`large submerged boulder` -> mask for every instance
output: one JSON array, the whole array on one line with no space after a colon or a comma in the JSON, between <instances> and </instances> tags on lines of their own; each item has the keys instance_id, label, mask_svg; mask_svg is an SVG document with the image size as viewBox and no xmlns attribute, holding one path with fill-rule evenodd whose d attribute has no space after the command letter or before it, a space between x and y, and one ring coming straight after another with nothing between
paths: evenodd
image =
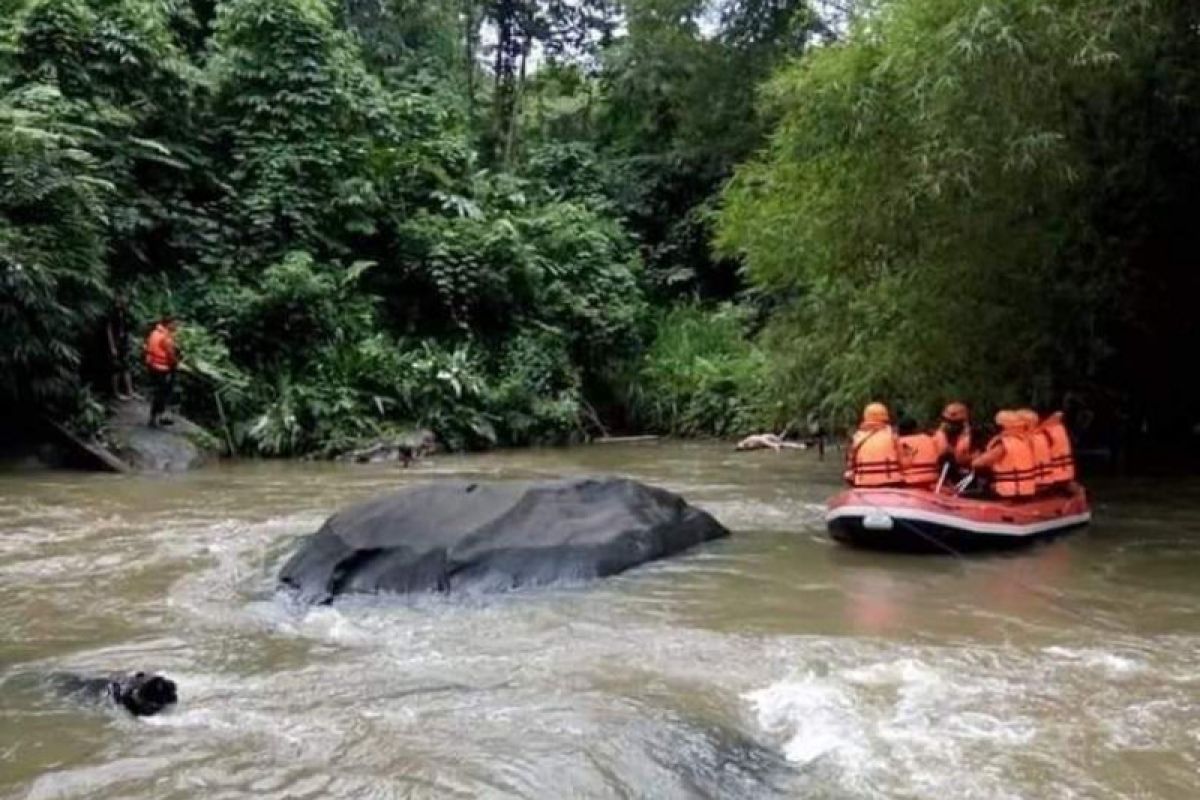
<instances>
[{"instance_id":1,"label":"large submerged boulder","mask_svg":"<svg viewBox=\"0 0 1200 800\"><path fill-rule=\"evenodd\" d=\"M343 593L493 591L560 582L572 582L611 575L649 561L674 554L706 541L728 535L728 531L706 512L696 509L671 492L626 479L586 478L534 483L446 481L412 487L347 508L328 519L318 532L306 538L281 571L280 582L309 602L326 602Z\"/></svg>"}]
</instances>

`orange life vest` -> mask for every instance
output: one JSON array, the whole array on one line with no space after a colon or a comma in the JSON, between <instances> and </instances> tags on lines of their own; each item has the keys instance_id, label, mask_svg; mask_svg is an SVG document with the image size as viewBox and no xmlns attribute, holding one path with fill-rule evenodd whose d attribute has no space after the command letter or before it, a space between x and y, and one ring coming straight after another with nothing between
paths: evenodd
<instances>
[{"instance_id":1,"label":"orange life vest","mask_svg":"<svg viewBox=\"0 0 1200 800\"><path fill-rule=\"evenodd\" d=\"M1048 467L1046 479L1048 485L1072 482L1076 476L1076 467L1071 442L1060 412L1056 412L1045 419L1039 429L1048 443L1049 453Z\"/></svg>"},{"instance_id":2,"label":"orange life vest","mask_svg":"<svg viewBox=\"0 0 1200 800\"><path fill-rule=\"evenodd\" d=\"M898 442L904 456L901 463L901 469L904 482L908 485L928 486L936 483L939 476L938 461L942 452L933 435L923 433L900 437Z\"/></svg>"},{"instance_id":3,"label":"orange life vest","mask_svg":"<svg viewBox=\"0 0 1200 800\"><path fill-rule=\"evenodd\" d=\"M848 455L848 478L855 487L864 487L898 485L905 483L901 468L896 439L890 426L883 425L878 427L860 428L854 435Z\"/></svg>"},{"instance_id":4,"label":"orange life vest","mask_svg":"<svg viewBox=\"0 0 1200 800\"><path fill-rule=\"evenodd\" d=\"M1027 435L1033 452L1035 467L1035 481L1038 489L1044 488L1052 484L1051 448L1049 439L1044 431L1040 427Z\"/></svg>"},{"instance_id":5,"label":"orange life vest","mask_svg":"<svg viewBox=\"0 0 1200 800\"><path fill-rule=\"evenodd\" d=\"M970 464L972 458L971 445L971 430L969 425L965 425L952 445L943 425L938 428L933 437L939 453L948 453L952 455L956 463L962 466L966 466Z\"/></svg>"},{"instance_id":6,"label":"orange life vest","mask_svg":"<svg viewBox=\"0 0 1200 800\"><path fill-rule=\"evenodd\" d=\"M994 488L997 495L1004 497L1032 497L1037 491L1037 468L1032 445L1027 437L1016 431L1005 431L994 437L987 448L1003 447L1003 455L992 467Z\"/></svg>"},{"instance_id":7,"label":"orange life vest","mask_svg":"<svg viewBox=\"0 0 1200 800\"><path fill-rule=\"evenodd\" d=\"M172 332L165 326L159 323L152 331L147 338L144 348L145 363L149 369L160 372L167 372L174 368L177 362L177 352Z\"/></svg>"}]
</instances>

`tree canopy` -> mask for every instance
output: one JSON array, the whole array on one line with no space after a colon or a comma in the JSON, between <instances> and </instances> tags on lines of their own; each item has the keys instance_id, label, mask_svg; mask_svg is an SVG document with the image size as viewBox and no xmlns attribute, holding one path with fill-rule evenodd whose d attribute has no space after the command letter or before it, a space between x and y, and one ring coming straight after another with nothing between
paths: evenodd
<instances>
[{"instance_id":1,"label":"tree canopy","mask_svg":"<svg viewBox=\"0 0 1200 800\"><path fill-rule=\"evenodd\" d=\"M1020 401L1056 405L1073 395L1152 429L1191 424L1200 410L1172 376L1200 338L1194 318L1177 307L1193 288L1191 202L1200 171L1197 44L1200 11L1183 0L876 0L864 3L787 0L380 0L6 0L0 37L0 364L10 376L0 395L10 420L41 412L92 420L105 384L104 321L117 294L130 298L140 334L165 309L184 319L184 348L221 391L241 450L270 454L333 451L404 426L429 425L454 446L559 441L614 427L702 435L793 425L813 414L840 420L874 396L926 415L952 395L986 408ZM187 381L183 400L192 414L211 415L211 384Z\"/></svg>"},{"instance_id":2,"label":"tree canopy","mask_svg":"<svg viewBox=\"0 0 1200 800\"><path fill-rule=\"evenodd\" d=\"M722 252L743 258L754 283L783 304L765 336L778 374L777 388L799 406L840 413L872 396L884 396L929 414L948 396L975 398L992 407L1018 402L1060 403L1067 391L1121 396L1118 406L1150 405L1166 415L1200 411L1192 398L1170 398L1171 369L1200 334L1191 321L1149 322L1166 309L1172 295L1192 289L1197 236L1187 223L1197 172L1197 61L1197 11L1190 3L1078 0L1050 4L1034 0L896 0L859 19L843 42L819 49L778 72L764 88L763 103L779 116L767 148L740 168L726 192L719 233Z\"/></svg>"}]
</instances>

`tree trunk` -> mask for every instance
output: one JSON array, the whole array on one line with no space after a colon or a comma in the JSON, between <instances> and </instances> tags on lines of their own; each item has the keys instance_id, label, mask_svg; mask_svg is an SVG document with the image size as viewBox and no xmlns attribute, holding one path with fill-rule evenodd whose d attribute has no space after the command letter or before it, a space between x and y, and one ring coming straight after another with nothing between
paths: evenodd
<instances>
[{"instance_id":1,"label":"tree trunk","mask_svg":"<svg viewBox=\"0 0 1200 800\"><path fill-rule=\"evenodd\" d=\"M517 62L522 52L518 15L520 9L518 0L499 0L495 4L495 21L497 32L497 45L494 69L495 73L493 119L491 133L491 147L493 158L502 163L507 163L510 125L515 111Z\"/></svg>"},{"instance_id":2,"label":"tree trunk","mask_svg":"<svg viewBox=\"0 0 1200 800\"><path fill-rule=\"evenodd\" d=\"M504 162L506 166L511 165L515 154L518 136L518 127L526 80L527 57L532 43L531 35L527 31L521 49L519 75L515 82L515 87L512 93L511 103L507 124L504 151Z\"/></svg>"},{"instance_id":3,"label":"tree trunk","mask_svg":"<svg viewBox=\"0 0 1200 800\"><path fill-rule=\"evenodd\" d=\"M464 49L468 120L473 130L475 124L476 116L476 57L478 42L478 27L475 12L475 0L464 0L463 5L464 29Z\"/></svg>"}]
</instances>

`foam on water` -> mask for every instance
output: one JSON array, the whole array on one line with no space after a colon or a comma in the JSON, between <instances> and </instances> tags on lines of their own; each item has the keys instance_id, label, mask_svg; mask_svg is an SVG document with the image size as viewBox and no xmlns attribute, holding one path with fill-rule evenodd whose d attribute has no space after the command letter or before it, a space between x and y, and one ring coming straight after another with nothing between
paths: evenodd
<instances>
[{"instance_id":1,"label":"foam on water","mask_svg":"<svg viewBox=\"0 0 1200 800\"><path fill-rule=\"evenodd\" d=\"M745 697L754 707L759 723L769 732L786 736L783 751L789 760L803 766L822 758L836 763L841 772L859 771L868 755L864 722L849 691L830 682L810 675L777 683L763 689L748 693Z\"/></svg>"},{"instance_id":2,"label":"foam on water","mask_svg":"<svg viewBox=\"0 0 1200 800\"><path fill-rule=\"evenodd\" d=\"M814 771L857 798L928 797L1000 798L1028 796L1019 788L1030 772L1041 775L1043 796L1117 798L1123 793L1094 779L1094 761L1117 753L1174 751L1180 753L1179 775L1163 774L1164 784L1185 780L1184 770L1195 765L1194 745L1186 740L1200 716L1200 694L1163 687L1149 664L1128 654L1092 648L1049 647L1038 649L993 648L989 655L980 649L910 648L902 656L877 662L861 643L819 658L799 656L813 665L742 695L761 728L776 739L787 758L804 771ZM1089 697L1066 715L1047 713L1072 697ZM1097 686L1097 679L1119 681L1124 689ZM855 665L853 651L868 662Z\"/></svg>"},{"instance_id":3,"label":"foam on water","mask_svg":"<svg viewBox=\"0 0 1200 800\"><path fill-rule=\"evenodd\" d=\"M1052 646L1044 649L1045 654L1068 663L1076 664L1088 670L1100 670L1110 677L1117 678L1146 671L1149 667L1143 659L1095 648L1076 648L1057 646Z\"/></svg>"}]
</instances>

